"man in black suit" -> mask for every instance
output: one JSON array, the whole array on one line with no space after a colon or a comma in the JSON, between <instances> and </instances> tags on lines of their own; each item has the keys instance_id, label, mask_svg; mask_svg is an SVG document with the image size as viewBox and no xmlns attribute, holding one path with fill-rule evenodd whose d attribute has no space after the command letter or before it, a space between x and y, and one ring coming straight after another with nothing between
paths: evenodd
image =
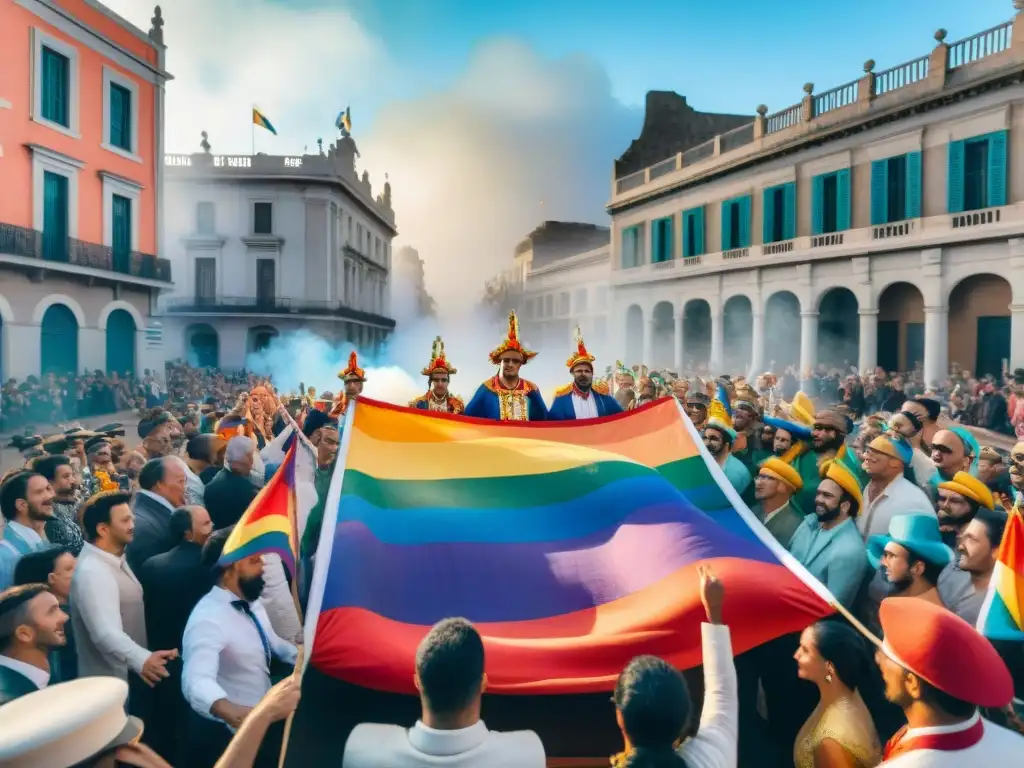
<instances>
[{"instance_id":1,"label":"man in black suit","mask_svg":"<svg viewBox=\"0 0 1024 768\"><path fill-rule=\"evenodd\" d=\"M184 461L175 455L149 460L139 473L139 490L135 493L132 503L135 520L134 540L127 546L126 556L130 569L137 575L141 574L143 564L151 557L168 551L179 542L171 533L170 519L172 512L185 503L186 477Z\"/></svg>"},{"instance_id":2,"label":"man in black suit","mask_svg":"<svg viewBox=\"0 0 1024 768\"><path fill-rule=\"evenodd\" d=\"M236 524L259 492L250 478L254 462L253 455L255 447L251 439L244 436L236 436L229 441L225 453L225 466L206 487L204 499L215 529L219 530Z\"/></svg>"},{"instance_id":3,"label":"man in black suit","mask_svg":"<svg viewBox=\"0 0 1024 768\"><path fill-rule=\"evenodd\" d=\"M167 647L181 648L186 623L193 608L212 586L212 575L201 563L202 548L213 529L209 515L203 507L191 506L176 509L170 516L170 531L177 544L170 550L146 560L139 575L144 595L147 638L150 643L171 643ZM182 758L178 753L178 735L182 728L186 704L181 692L181 665L167 665L170 676L154 690L154 716L147 724L147 731L152 731L150 745L162 756L173 764Z\"/></svg>"}]
</instances>

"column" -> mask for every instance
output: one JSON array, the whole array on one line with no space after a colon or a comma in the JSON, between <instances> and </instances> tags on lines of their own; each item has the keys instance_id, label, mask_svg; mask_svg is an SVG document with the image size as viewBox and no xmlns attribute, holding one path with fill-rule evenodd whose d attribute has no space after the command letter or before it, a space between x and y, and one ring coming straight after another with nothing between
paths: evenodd
<instances>
[{"instance_id":1,"label":"column","mask_svg":"<svg viewBox=\"0 0 1024 768\"><path fill-rule=\"evenodd\" d=\"M709 366L709 370L715 375L726 372L721 370L724 359L724 326L723 309L720 304L712 304L711 309L711 348Z\"/></svg>"},{"instance_id":2,"label":"column","mask_svg":"<svg viewBox=\"0 0 1024 768\"><path fill-rule=\"evenodd\" d=\"M1011 329L1010 352L1010 370L1020 367L1024 367L1024 305L1011 305Z\"/></svg>"},{"instance_id":3,"label":"column","mask_svg":"<svg viewBox=\"0 0 1024 768\"><path fill-rule=\"evenodd\" d=\"M673 355L673 370L681 376L684 366L685 314L681 309L674 317L675 325L675 341Z\"/></svg>"},{"instance_id":4,"label":"column","mask_svg":"<svg viewBox=\"0 0 1024 768\"><path fill-rule=\"evenodd\" d=\"M877 364L877 333L878 309L859 309L859 350L858 369L861 374L874 369Z\"/></svg>"},{"instance_id":5,"label":"column","mask_svg":"<svg viewBox=\"0 0 1024 768\"><path fill-rule=\"evenodd\" d=\"M925 306L925 336L924 369L925 385L929 387L940 382L948 375L948 308L941 306L929 307Z\"/></svg>"},{"instance_id":6,"label":"column","mask_svg":"<svg viewBox=\"0 0 1024 768\"><path fill-rule=\"evenodd\" d=\"M84 369L91 371L98 369L106 371L106 341L105 332L93 327L81 327L78 334L78 367L80 372Z\"/></svg>"},{"instance_id":7,"label":"column","mask_svg":"<svg viewBox=\"0 0 1024 768\"><path fill-rule=\"evenodd\" d=\"M809 381L807 377L809 373L813 373L816 366L816 361L818 341L818 312L801 312L801 347L799 375L802 389L806 392Z\"/></svg>"},{"instance_id":8,"label":"column","mask_svg":"<svg viewBox=\"0 0 1024 768\"><path fill-rule=\"evenodd\" d=\"M764 350L765 346L764 329L765 318L763 314L759 313L752 314L752 336L750 370L747 375L752 378L758 376L764 371Z\"/></svg>"},{"instance_id":9,"label":"column","mask_svg":"<svg viewBox=\"0 0 1024 768\"><path fill-rule=\"evenodd\" d=\"M642 350L643 354L640 364L650 366L652 365L653 349L653 341L655 326L653 317L644 324L644 330Z\"/></svg>"}]
</instances>

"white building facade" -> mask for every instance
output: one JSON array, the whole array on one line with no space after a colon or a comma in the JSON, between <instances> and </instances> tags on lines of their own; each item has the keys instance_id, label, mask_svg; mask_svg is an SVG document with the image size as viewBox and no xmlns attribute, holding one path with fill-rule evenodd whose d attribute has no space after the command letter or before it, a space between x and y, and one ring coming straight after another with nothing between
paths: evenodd
<instances>
[{"instance_id":1,"label":"white building facade","mask_svg":"<svg viewBox=\"0 0 1024 768\"><path fill-rule=\"evenodd\" d=\"M324 154L296 156L222 156L209 153L165 156L166 250L175 268L175 289L163 303L167 359L185 359L196 365L237 369L245 367L247 356L268 346L276 336L304 328L333 343L351 343L368 355L376 351L396 325L391 316L390 281L393 237L397 234L389 184L374 198L367 172L358 177L354 162L357 153L352 137L344 136Z\"/></svg>"},{"instance_id":2,"label":"white building facade","mask_svg":"<svg viewBox=\"0 0 1024 768\"><path fill-rule=\"evenodd\" d=\"M751 122L645 167L619 167L611 199L611 328L616 356L680 370L700 362L734 373L793 365L804 373L818 366L899 371L922 365L927 383L940 382L953 362L973 372L999 374L1003 365L1024 366L1024 102L1024 19L1019 18L956 43L946 43L944 30L936 34L938 45L923 57L878 73L870 60L861 78L818 95L808 83L802 102L771 115L763 106Z\"/></svg>"}]
</instances>

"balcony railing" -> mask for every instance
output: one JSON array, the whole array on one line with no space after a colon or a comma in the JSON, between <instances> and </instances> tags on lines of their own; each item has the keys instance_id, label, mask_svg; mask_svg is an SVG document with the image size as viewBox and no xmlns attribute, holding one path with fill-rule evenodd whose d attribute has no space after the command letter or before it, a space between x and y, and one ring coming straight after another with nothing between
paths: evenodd
<instances>
[{"instance_id":1,"label":"balcony railing","mask_svg":"<svg viewBox=\"0 0 1024 768\"><path fill-rule=\"evenodd\" d=\"M47 262L87 268L138 278L171 283L171 265L169 260L138 252L115 252L112 247L83 241L73 238L58 238L46 237L39 231L0 222L0 254L39 260L41 268L45 268Z\"/></svg>"},{"instance_id":2,"label":"balcony railing","mask_svg":"<svg viewBox=\"0 0 1024 768\"><path fill-rule=\"evenodd\" d=\"M178 297L167 300L165 305L169 313L230 313L277 314L283 315L294 314L317 315L341 318L393 329L396 324L394 319L349 307L338 301L324 301L275 297L251 296L242 297L218 295L197 295L189 297Z\"/></svg>"}]
</instances>

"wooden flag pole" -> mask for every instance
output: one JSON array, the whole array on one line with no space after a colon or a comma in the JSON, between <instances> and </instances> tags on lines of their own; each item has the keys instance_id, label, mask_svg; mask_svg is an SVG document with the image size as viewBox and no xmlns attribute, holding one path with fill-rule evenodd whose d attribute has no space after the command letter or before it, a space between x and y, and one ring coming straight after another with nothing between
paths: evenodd
<instances>
[{"instance_id":1,"label":"wooden flag pole","mask_svg":"<svg viewBox=\"0 0 1024 768\"><path fill-rule=\"evenodd\" d=\"M284 768L286 762L287 752L295 711L292 711L288 716L285 722L282 739L279 760L279 768ZM295 667L293 671L293 675L296 679L296 683L301 687L302 670L304 663L304 647L300 645L297 649L297 654Z\"/></svg>"}]
</instances>

